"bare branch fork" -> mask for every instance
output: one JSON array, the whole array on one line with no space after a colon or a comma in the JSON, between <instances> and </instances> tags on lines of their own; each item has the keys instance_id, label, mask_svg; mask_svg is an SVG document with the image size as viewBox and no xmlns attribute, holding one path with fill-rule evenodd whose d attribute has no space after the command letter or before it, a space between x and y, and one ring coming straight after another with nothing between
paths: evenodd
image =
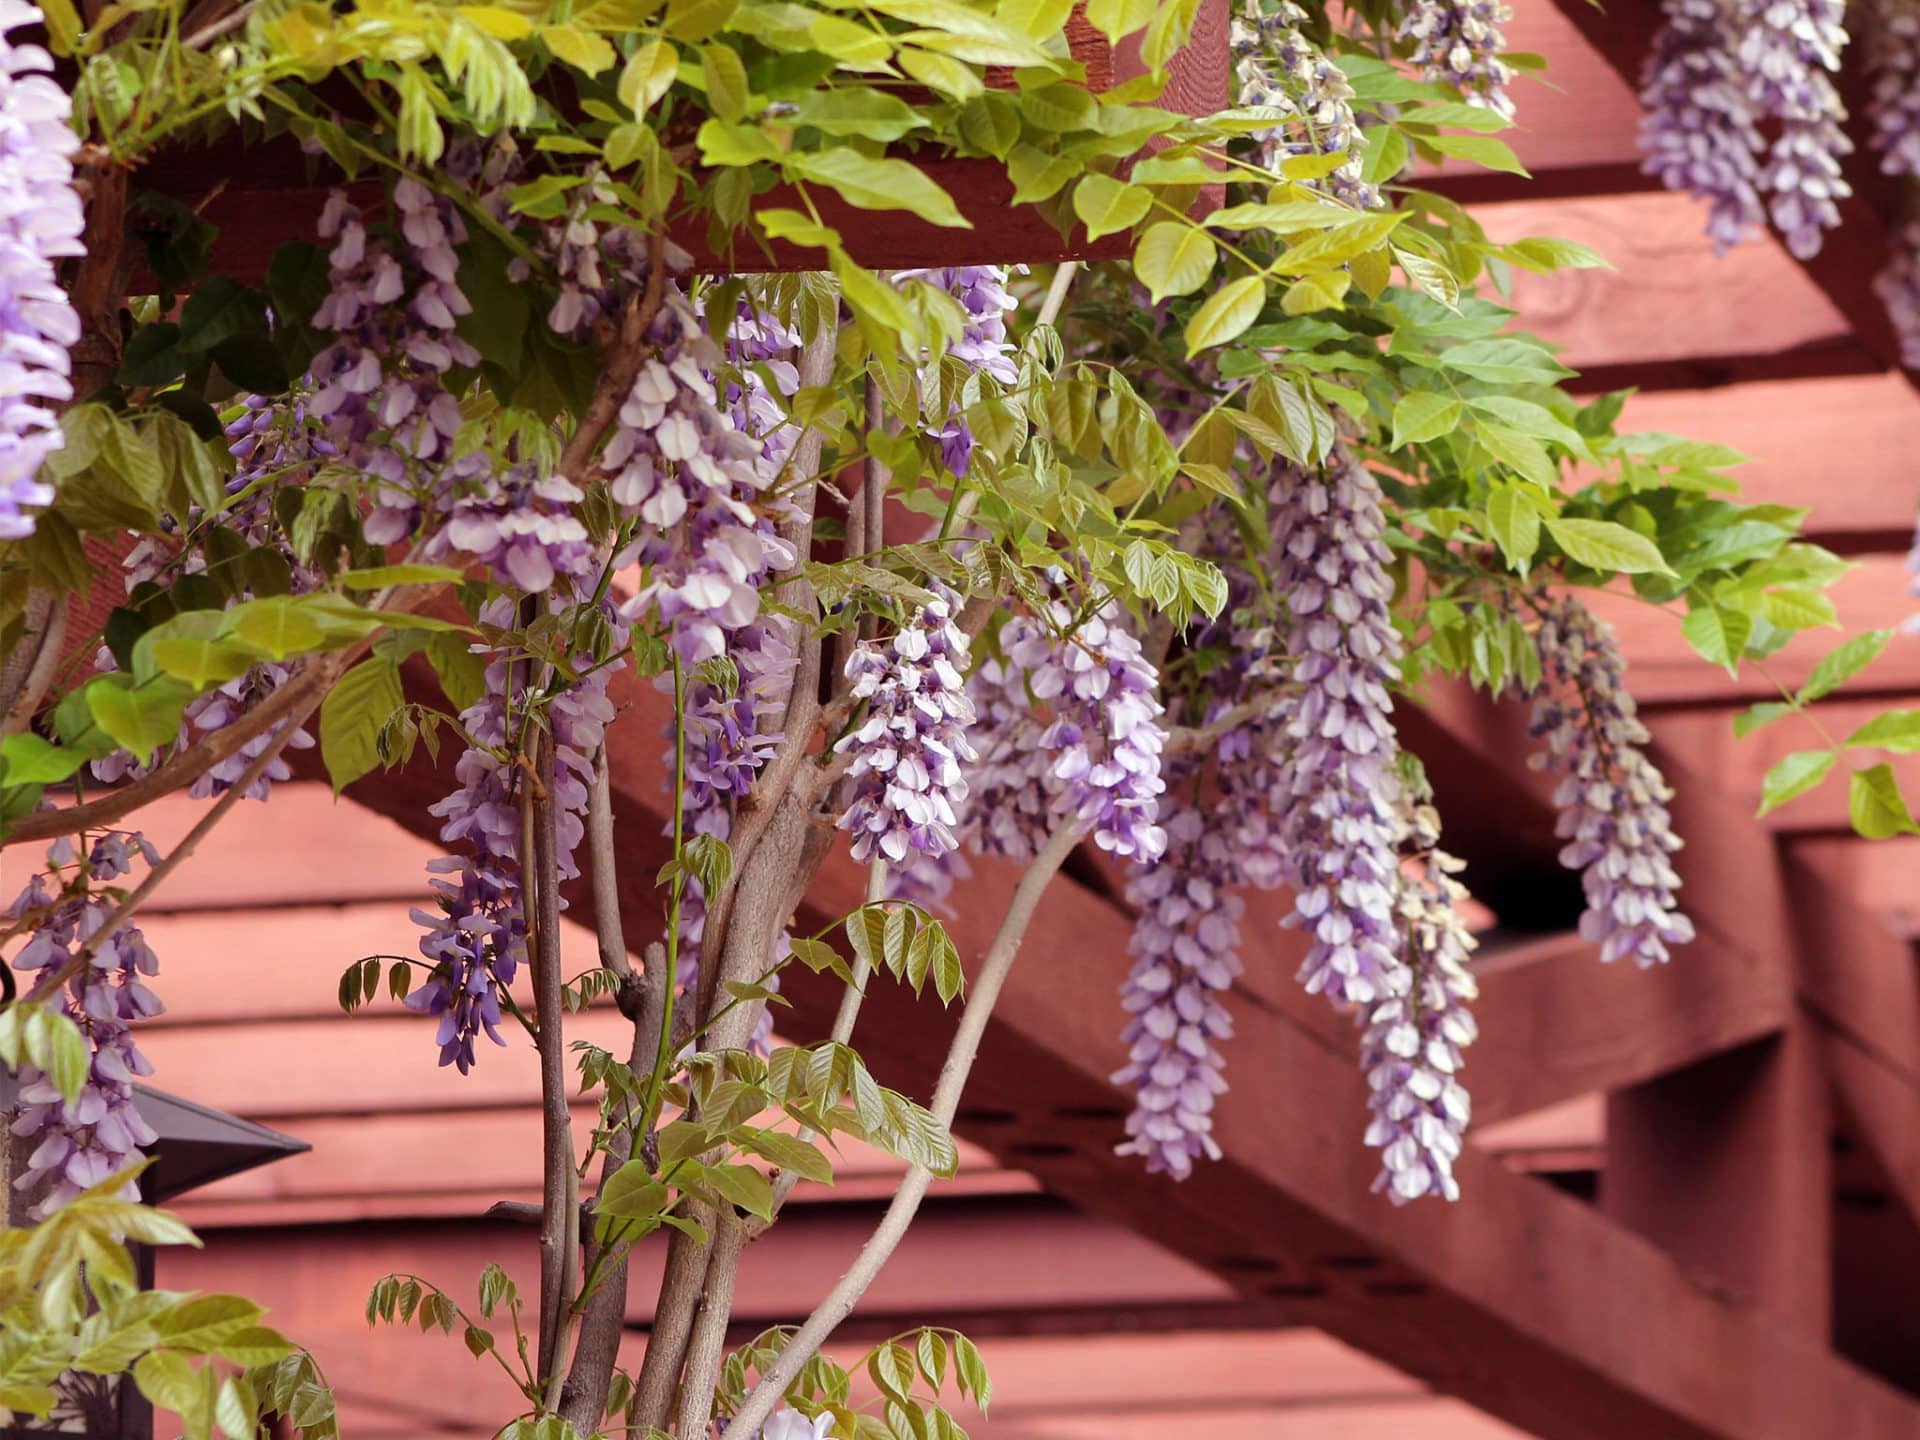
<instances>
[{"instance_id":1,"label":"bare branch fork","mask_svg":"<svg viewBox=\"0 0 1920 1440\"><path fill-rule=\"evenodd\" d=\"M933 1178L931 1171L917 1164L909 1168L886 1213L852 1265L783 1348L728 1423L729 1432L756 1435L804 1367L857 1304L904 1237ZM977 977L973 980L960 1020L936 1084L930 1112L945 1126L951 1125L999 993L1048 885L1085 833L1085 825L1071 821L1054 834L1021 877Z\"/></svg>"}]
</instances>

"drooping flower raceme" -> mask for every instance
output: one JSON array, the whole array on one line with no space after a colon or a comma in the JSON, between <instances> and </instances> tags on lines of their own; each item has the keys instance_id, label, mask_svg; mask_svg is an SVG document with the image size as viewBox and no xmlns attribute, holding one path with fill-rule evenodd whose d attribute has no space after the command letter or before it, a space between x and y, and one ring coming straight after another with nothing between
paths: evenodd
<instances>
[{"instance_id":1,"label":"drooping flower raceme","mask_svg":"<svg viewBox=\"0 0 1920 1440\"><path fill-rule=\"evenodd\" d=\"M63 444L55 406L72 398L68 349L80 339L81 321L55 277L54 262L82 254L83 211L73 186L72 157L80 143L69 122L71 101L51 76L52 58L39 45L15 43L8 33L44 24L38 7L24 0L0 0L0 303L0 541L32 535L36 524L26 508L52 504L54 489L36 477L45 458Z\"/></svg>"},{"instance_id":2,"label":"drooping flower raceme","mask_svg":"<svg viewBox=\"0 0 1920 1440\"><path fill-rule=\"evenodd\" d=\"M1143 1155L1148 1171L1185 1179L1199 1157L1220 1158L1221 1150L1211 1134L1214 1098L1227 1089L1219 1044L1232 1036L1231 1018L1219 998L1243 968L1236 952L1243 901L1229 889L1237 877L1231 843L1197 803L1182 803L1166 821L1167 849L1157 863L1134 870L1125 897L1139 912L1129 947L1135 963L1120 992L1129 1019L1121 1037L1129 1046L1129 1063L1112 1077L1115 1084L1134 1086L1137 1096L1118 1153ZM1189 790L1190 774L1177 772L1175 785Z\"/></svg>"},{"instance_id":3,"label":"drooping flower raceme","mask_svg":"<svg viewBox=\"0 0 1920 1440\"><path fill-rule=\"evenodd\" d=\"M1863 38L1869 77L1868 116L1871 132L1870 145L1880 153L1880 170L1885 174L1920 178L1920 7L1911 0L1875 0L1865 8L1871 20Z\"/></svg>"},{"instance_id":4,"label":"drooping flower raceme","mask_svg":"<svg viewBox=\"0 0 1920 1440\"><path fill-rule=\"evenodd\" d=\"M1514 74L1500 56L1505 44L1503 27L1511 18L1511 8L1501 0L1411 0L1398 33L1400 38L1414 41L1412 62L1427 80L1454 86L1468 103L1482 106L1510 119L1516 109L1506 89Z\"/></svg>"},{"instance_id":5,"label":"drooping flower raceme","mask_svg":"<svg viewBox=\"0 0 1920 1440\"><path fill-rule=\"evenodd\" d=\"M837 744L836 751L851 756L852 800L838 827L851 833L853 858L865 863L879 858L896 865L919 853L937 860L957 847L956 828L968 791L960 766L976 757L966 735L974 716L963 678L968 658L968 638L953 622L948 602L936 597L886 642L861 641L846 663L850 699L868 702L864 721Z\"/></svg>"},{"instance_id":6,"label":"drooping flower raceme","mask_svg":"<svg viewBox=\"0 0 1920 1440\"><path fill-rule=\"evenodd\" d=\"M160 1014L165 1008L147 984L159 965L138 927L128 922L97 948L85 970L66 984L64 1006L89 1045L90 1067L77 1097L64 1100L50 1078L28 1065L22 1068L14 1135L31 1147L16 1185L22 1191L40 1194L33 1211L38 1219L139 1159L157 1137L138 1112L133 1093L134 1079L152 1074L152 1067L133 1040L130 1024ZM34 934L11 963L23 973L59 968L100 931L116 904L107 887L130 872L137 856L154 865L160 857L143 835L114 832L99 836L83 854L68 837L49 848L45 872L35 876L4 913L10 921L28 921Z\"/></svg>"},{"instance_id":7,"label":"drooping flower raceme","mask_svg":"<svg viewBox=\"0 0 1920 1440\"><path fill-rule=\"evenodd\" d=\"M508 757L527 718L531 662L496 654L485 670L485 693L462 713L461 721L475 742L455 762L459 789L430 808L443 822L440 839L469 852L432 862L437 909L415 908L413 917L425 930L419 950L434 966L427 983L407 998L408 1007L439 1018L440 1063L467 1071L475 1061L474 1041L482 1031L499 1045L500 994L512 983L525 953L526 917L522 890L518 790L525 772ZM560 692L544 707L554 749L554 800L558 878L569 881L580 874L575 855L582 838L594 757L614 712L606 687L615 664L594 668ZM502 596L481 611L484 624L512 625L515 601ZM593 657L582 654L579 668L589 670Z\"/></svg>"},{"instance_id":8,"label":"drooping flower raceme","mask_svg":"<svg viewBox=\"0 0 1920 1440\"><path fill-rule=\"evenodd\" d=\"M1871 8L1872 24L1866 37L1870 81L1869 108L1873 146L1880 151L1881 172L1920 181L1920 7L1911 0L1878 0ZM1873 282L1900 344L1902 366L1920 369L1920 200L1908 189L1904 213L1893 226L1889 239L1889 260Z\"/></svg>"},{"instance_id":9,"label":"drooping flower raceme","mask_svg":"<svg viewBox=\"0 0 1920 1440\"><path fill-rule=\"evenodd\" d=\"M1670 189L1687 191L1708 205L1707 232L1719 252L1750 239L1764 226L1761 159L1765 146L1735 47L1736 33L1730 0L1663 0L1665 23L1656 36L1644 70L1640 98L1646 113L1639 128L1644 170Z\"/></svg>"},{"instance_id":10,"label":"drooping flower raceme","mask_svg":"<svg viewBox=\"0 0 1920 1440\"><path fill-rule=\"evenodd\" d=\"M1469 1095L1459 1079L1463 1050L1478 1034L1470 1007L1479 990L1467 963L1476 943L1457 906L1467 893L1454 877L1462 863L1438 849L1439 818L1430 806L1413 806L1405 817L1411 859L1400 876L1396 905L1411 982L1406 994L1389 996L1372 1007L1362 1041L1362 1068L1368 1082L1371 1119L1365 1141L1381 1150L1382 1168L1373 1185L1399 1205L1432 1193L1452 1201L1460 1195L1453 1171L1470 1115Z\"/></svg>"},{"instance_id":11,"label":"drooping flower raceme","mask_svg":"<svg viewBox=\"0 0 1920 1440\"><path fill-rule=\"evenodd\" d=\"M1008 725L981 770L993 786L977 795L971 829L979 847L1026 859L1053 829L1052 823L1038 824L1034 790L1045 796L1047 813L1072 816L1088 827L1099 847L1146 864L1165 851L1165 835L1157 823L1165 732L1155 670L1113 606L1076 624L1068 605L1051 601L1045 621L1023 614L1008 619L1000 634L1004 663L979 667L999 693L987 706L987 715ZM1022 717L1036 701L1047 706L1052 719L1042 728ZM1005 799L1013 812L994 813L992 806Z\"/></svg>"},{"instance_id":12,"label":"drooping flower raceme","mask_svg":"<svg viewBox=\"0 0 1920 1440\"><path fill-rule=\"evenodd\" d=\"M1388 687L1398 679L1402 646L1388 607L1392 592L1379 485L1367 469L1342 450L1319 472L1283 465L1271 492L1279 587L1291 616L1286 646L1298 695L1287 711L1286 795L1278 808L1281 837L1297 899L1289 923L1304 929L1312 940L1299 977L1307 989L1340 1004L1364 1006L1406 991L1408 980L1393 915L1398 826L1394 815L1396 742Z\"/></svg>"},{"instance_id":13,"label":"drooping flower raceme","mask_svg":"<svg viewBox=\"0 0 1920 1440\"><path fill-rule=\"evenodd\" d=\"M306 415L325 424L329 439L342 456L372 479L374 507L365 523L365 536L375 544L391 544L415 534L428 508L445 510L465 486L483 479L492 462L483 451L455 458L452 446L464 420L457 399L445 385L449 370L479 364L479 353L455 331L459 319L473 308L458 284L458 246L467 235L452 202L403 177L391 192L402 235L398 247L369 234L364 218L340 191L332 195L321 213L320 235L333 243L328 255L330 291L311 323L335 337L312 361Z\"/></svg>"},{"instance_id":14,"label":"drooping flower raceme","mask_svg":"<svg viewBox=\"0 0 1920 1440\"><path fill-rule=\"evenodd\" d=\"M1630 956L1642 968L1669 960L1669 947L1693 939L1692 922L1675 908L1679 878L1670 859L1683 843L1673 832L1667 805L1672 790L1642 750L1649 736L1624 685L1624 660L1608 629L1574 598L1549 599L1537 635L1543 678L1534 698L1532 733L1546 741L1546 751L1531 758L1536 768L1554 767L1563 775L1555 794L1563 866L1581 871L1587 904L1578 929L1607 962Z\"/></svg>"},{"instance_id":15,"label":"drooping flower raceme","mask_svg":"<svg viewBox=\"0 0 1920 1440\"><path fill-rule=\"evenodd\" d=\"M1233 14L1230 33L1238 105L1245 107L1269 107L1286 113L1286 121L1259 135L1259 162L1275 170L1286 157L1302 154L1343 155L1348 158L1332 174L1311 184L1345 203L1365 210L1381 206L1379 191L1361 179L1362 157L1368 143L1353 111L1354 90L1344 74L1303 32L1307 12L1290 0L1281 0L1269 13L1258 0L1246 0Z\"/></svg>"},{"instance_id":16,"label":"drooping flower raceme","mask_svg":"<svg viewBox=\"0 0 1920 1440\"><path fill-rule=\"evenodd\" d=\"M1008 338L1004 315L1018 307L1008 290L1009 268L1003 265L977 265L896 271L896 281L918 279L947 292L958 302L966 319L961 339L946 353L971 376L986 376L1010 387L1018 382L1018 372L1013 359L1014 348ZM964 478L969 471L974 440L971 429L958 413L958 401L945 418L935 416L927 432L940 441L943 463L955 476ZM936 372L923 377L922 388L931 397L941 393Z\"/></svg>"},{"instance_id":17,"label":"drooping flower raceme","mask_svg":"<svg viewBox=\"0 0 1920 1440\"><path fill-rule=\"evenodd\" d=\"M1764 175L1765 186L1771 193L1770 214L1791 253L1804 260L1820 252L1825 231L1840 224L1837 201L1852 193L1841 172L1841 159L1854 148L1844 129L1846 114L1835 80L1848 35L1844 23L1844 0L1738 0L1739 62L1756 104L1780 123Z\"/></svg>"}]
</instances>

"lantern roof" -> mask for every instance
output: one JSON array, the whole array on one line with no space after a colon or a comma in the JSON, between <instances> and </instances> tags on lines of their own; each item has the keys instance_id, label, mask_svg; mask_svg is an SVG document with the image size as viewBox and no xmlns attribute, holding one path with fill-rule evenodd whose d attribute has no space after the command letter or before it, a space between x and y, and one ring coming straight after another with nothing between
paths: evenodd
<instances>
[{"instance_id":1,"label":"lantern roof","mask_svg":"<svg viewBox=\"0 0 1920 1440\"><path fill-rule=\"evenodd\" d=\"M155 1160L144 1174L141 1187L149 1203L160 1203L229 1176L311 1149L308 1143L278 1131L163 1091L135 1084L135 1101L138 1111L158 1136L150 1148ZM0 1108L12 1109L18 1089L17 1077L0 1070Z\"/></svg>"}]
</instances>

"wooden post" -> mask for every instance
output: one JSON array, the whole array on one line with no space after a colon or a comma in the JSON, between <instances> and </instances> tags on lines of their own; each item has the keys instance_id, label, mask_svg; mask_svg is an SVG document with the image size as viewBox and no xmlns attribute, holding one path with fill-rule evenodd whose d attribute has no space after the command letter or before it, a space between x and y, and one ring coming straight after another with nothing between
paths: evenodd
<instances>
[{"instance_id":1,"label":"wooden post","mask_svg":"<svg viewBox=\"0 0 1920 1440\"><path fill-rule=\"evenodd\" d=\"M1725 1290L1825 1337L1831 1329L1831 1111L1814 1037L1799 1017L1783 1033L1610 1095L1600 1201L1603 1212L1642 1234Z\"/></svg>"}]
</instances>

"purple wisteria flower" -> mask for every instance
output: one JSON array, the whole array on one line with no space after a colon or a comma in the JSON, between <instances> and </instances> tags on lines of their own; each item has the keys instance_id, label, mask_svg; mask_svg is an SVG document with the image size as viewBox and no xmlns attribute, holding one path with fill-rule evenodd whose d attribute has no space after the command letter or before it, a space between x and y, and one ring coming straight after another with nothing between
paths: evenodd
<instances>
[{"instance_id":1,"label":"purple wisteria flower","mask_svg":"<svg viewBox=\"0 0 1920 1440\"><path fill-rule=\"evenodd\" d=\"M306 420L302 404L250 396L224 430L237 468L225 487L230 500L218 515L219 524L255 549L272 548L286 563L290 593L305 594L324 583L324 577L302 564L285 544L274 518L274 498L281 488L302 484L315 465L337 454L331 442ZM293 667L284 663L260 661L236 677L189 701L184 710L177 745L184 749L201 736L227 727L289 680ZM129 595L143 583L167 584L173 575L203 573L207 557L200 548L184 546L178 530L166 519L163 533L141 536L123 560L123 582ZM274 744L284 727L275 725L196 777L188 792L195 798L215 797L233 786L257 757ZM141 777L150 770L123 749L91 763L92 774L108 784ZM249 789L246 798L266 800L274 786L293 776L284 752L272 760ZM315 736L301 727L286 742L289 750L313 749ZM115 667L111 651L103 645L96 654L96 667L104 671ZM189 514L189 530L208 518L196 505Z\"/></svg>"},{"instance_id":2,"label":"purple wisteria flower","mask_svg":"<svg viewBox=\"0 0 1920 1440\"><path fill-rule=\"evenodd\" d=\"M1505 45L1503 26L1512 19L1511 8L1500 0L1411 0L1398 31L1398 38L1415 42L1410 59L1428 81L1454 86L1468 103L1486 108L1510 119L1516 110L1507 89L1514 72L1500 57Z\"/></svg>"},{"instance_id":3,"label":"purple wisteria flower","mask_svg":"<svg viewBox=\"0 0 1920 1440\"><path fill-rule=\"evenodd\" d=\"M1286 798L1279 808L1279 833L1297 895L1290 923L1307 931L1312 943L1299 975L1305 987L1339 1004L1364 1006L1407 990L1393 912L1398 827L1394 816L1396 740L1389 687L1398 680L1402 644L1388 608L1393 591L1379 484L1366 468L1341 450L1324 471L1308 472L1283 463L1270 493L1278 563L1277 585L1291 614L1286 646L1298 695L1288 708Z\"/></svg>"},{"instance_id":4,"label":"purple wisteria flower","mask_svg":"<svg viewBox=\"0 0 1920 1440\"><path fill-rule=\"evenodd\" d=\"M15 1187L37 1197L32 1214L41 1219L85 1190L145 1157L141 1151L158 1138L137 1111L133 1090L134 1079L152 1074L152 1066L133 1041L130 1025L162 1013L164 1007L145 981L158 971L158 961L136 925L122 925L92 956L89 968L69 982L63 996L65 1011L79 1028L91 1051L89 1071L76 1098L66 1101L49 1078L30 1065L21 1067L18 1113L11 1132L32 1146ZM99 836L82 856L71 838L61 838L48 850L45 872L35 876L5 912L7 919L31 925L32 936L11 963L26 973L62 966L102 928L116 904L109 887L132 870L136 856L156 864L160 856L142 834L115 832Z\"/></svg>"},{"instance_id":5,"label":"purple wisteria flower","mask_svg":"<svg viewBox=\"0 0 1920 1440\"><path fill-rule=\"evenodd\" d=\"M13 42L10 31L44 24L38 7L24 0L0 0L0 303L0 540L31 536L36 523L27 508L51 505L55 491L36 477L45 458L63 444L55 404L72 399L68 349L80 339L81 321L55 277L55 261L82 254L83 210L73 186L72 157L80 143L70 124L71 100L51 76L53 60L41 46Z\"/></svg>"},{"instance_id":6,"label":"purple wisteria flower","mask_svg":"<svg viewBox=\"0 0 1920 1440\"><path fill-rule=\"evenodd\" d=\"M1870 78L1869 115L1872 131L1870 143L1880 152L1880 170L1886 174L1920 181L1920 12L1903 0L1880 0L1870 8L1872 23L1865 35ZM1920 369L1920 203L1909 193L1904 214L1890 236L1890 259L1873 281L1900 345L1902 366Z\"/></svg>"},{"instance_id":7,"label":"purple wisteria flower","mask_svg":"<svg viewBox=\"0 0 1920 1440\"><path fill-rule=\"evenodd\" d=\"M948 293L959 303L965 317L962 335L946 353L972 377L985 376L1010 387L1019 381L1013 346L1007 338L1005 315L1018 307L1007 288L1011 270L1003 265L964 266L896 271L895 281L921 280ZM940 440L943 465L955 476L964 479L970 468L974 439L970 428L957 412L961 402L955 401L950 415L931 424L927 433ZM930 398L940 395L937 370L922 378L922 391Z\"/></svg>"},{"instance_id":8,"label":"purple wisteria flower","mask_svg":"<svg viewBox=\"0 0 1920 1440\"><path fill-rule=\"evenodd\" d=\"M1214 1099L1228 1088L1222 1074L1226 1062L1217 1046L1232 1036L1231 1018L1219 999L1242 969L1237 950L1243 902L1229 889L1238 877L1232 845L1197 804L1182 803L1166 821L1167 849L1158 862L1135 870L1128 883L1125 898L1139 910L1129 948L1135 963L1121 991L1129 1020L1121 1037L1129 1046L1129 1063L1112 1077L1115 1084L1135 1086L1137 1102L1126 1123L1127 1139L1116 1152L1144 1156L1147 1170L1185 1180L1198 1158L1220 1159L1221 1151L1211 1132ZM1176 789L1191 789L1191 762L1176 767Z\"/></svg>"},{"instance_id":9,"label":"purple wisteria flower","mask_svg":"<svg viewBox=\"0 0 1920 1440\"><path fill-rule=\"evenodd\" d=\"M1009 721L1010 735L988 734L989 753L981 768L983 783L969 827L977 847L1021 859L1033 852L1018 847L1044 842L1054 824L1035 825L1037 789L1052 816L1069 815L1089 827L1097 845L1116 854L1149 862L1164 852L1166 837L1157 822L1165 732L1155 670L1112 605L1078 623L1065 601L1051 601L1045 620L1023 614L1010 617L999 635L1004 662L979 667L1000 694L984 710L985 719ZM1052 718L1043 728L1020 717L1037 701L1047 706ZM1009 813L993 812L1003 798L1012 805Z\"/></svg>"},{"instance_id":10,"label":"purple wisteria flower","mask_svg":"<svg viewBox=\"0 0 1920 1440\"><path fill-rule=\"evenodd\" d=\"M603 458L612 498L624 514L643 522L625 559L645 566L645 581L625 609L630 618L651 612L667 623L675 651L690 665L727 653L727 636L751 625L760 614L760 585L793 562L793 549L777 534L764 442L740 427L714 384L722 356L679 288L671 283L650 335L656 351L639 373Z\"/></svg>"},{"instance_id":11,"label":"purple wisteria flower","mask_svg":"<svg viewBox=\"0 0 1920 1440\"><path fill-rule=\"evenodd\" d=\"M462 713L461 721L474 742L455 763L459 788L429 810L443 821L440 840L471 852L430 862L438 909L415 908L412 918L426 930L419 950L434 966L427 983L404 1002L412 1009L439 1017L440 1063L468 1071L475 1060L474 1040L483 1031L499 1045L500 994L512 983L525 953L526 918L521 878L518 788L525 771L509 757L514 739L528 722L531 662L496 653L485 670L485 693ZM619 663L599 665L585 653L574 658L582 677L555 694L543 707L554 747L554 802L558 875L563 881L579 878L576 851L582 839L594 758L614 713L606 684ZM504 627L514 624L514 600L500 596L481 611L482 623ZM567 608L561 595L548 600L555 611ZM625 633L616 627L612 644L624 647Z\"/></svg>"},{"instance_id":12,"label":"purple wisteria flower","mask_svg":"<svg viewBox=\"0 0 1920 1440\"><path fill-rule=\"evenodd\" d=\"M487 475L474 489L449 497L445 526L422 548L423 559L445 559L457 551L489 565L496 580L533 595L546 593L557 581L580 582L594 572L596 557L586 529L571 507L584 499L584 493L566 477L540 474L538 467L523 462L496 476Z\"/></svg>"},{"instance_id":13,"label":"purple wisteria flower","mask_svg":"<svg viewBox=\"0 0 1920 1440\"><path fill-rule=\"evenodd\" d=\"M1871 21L1863 37L1869 80L1868 114L1871 130L1870 145L1880 153L1880 170L1885 174L1920 178L1920 11L1904 0L1876 0L1866 8Z\"/></svg>"},{"instance_id":14,"label":"purple wisteria flower","mask_svg":"<svg viewBox=\"0 0 1920 1440\"><path fill-rule=\"evenodd\" d=\"M423 519L423 499L442 509L460 486L482 480L491 462L480 451L455 459L452 448L463 422L457 397L446 387L446 376L454 367L477 365L480 355L454 331L459 319L473 308L458 284L457 246L467 233L452 203L408 177L395 183L392 197L400 232L398 245L370 233L362 215L339 191L330 196L319 223L320 236L333 242L328 255L330 290L311 323L336 337L312 361L305 415L324 424L331 445L375 482L364 534L377 545L411 537Z\"/></svg>"},{"instance_id":15,"label":"purple wisteria flower","mask_svg":"<svg viewBox=\"0 0 1920 1440\"><path fill-rule=\"evenodd\" d=\"M1291 0L1280 0L1270 12L1257 0L1245 0L1232 17L1230 32L1238 106L1270 108L1284 112L1285 122L1259 134L1259 164L1275 170L1289 156L1304 154L1345 155L1347 160L1330 175L1310 184L1355 208L1372 209L1383 204L1379 191L1361 179L1362 157L1368 143L1353 110L1354 90L1344 74L1302 31L1308 14Z\"/></svg>"},{"instance_id":16,"label":"purple wisteria flower","mask_svg":"<svg viewBox=\"0 0 1920 1440\"><path fill-rule=\"evenodd\" d=\"M1401 875L1396 905L1412 982L1405 994L1389 996L1371 1008L1362 1040L1362 1068L1369 1085L1371 1120L1365 1139L1381 1150L1382 1168L1372 1187L1400 1204L1432 1194L1455 1201L1460 1191L1452 1172L1470 1115L1469 1095L1459 1079L1463 1050L1478 1034L1469 1006L1479 993L1468 960L1477 943L1457 908L1467 891L1453 878L1463 863L1439 850L1439 821L1431 806L1420 805L1405 816L1412 859Z\"/></svg>"},{"instance_id":17,"label":"purple wisteria flower","mask_svg":"<svg viewBox=\"0 0 1920 1440\"><path fill-rule=\"evenodd\" d=\"M1735 50L1736 31L1727 0L1664 0L1665 25L1657 34L1643 74L1640 96L1645 112L1640 129L1643 169L1670 189L1687 191L1708 205L1707 233L1720 252L1751 238L1765 225L1760 162L1766 146L1758 128L1758 115Z\"/></svg>"},{"instance_id":18,"label":"purple wisteria flower","mask_svg":"<svg viewBox=\"0 0 1920 1440\"><path fill-rule=\"evenodd\" d=\"M1854 148L1844 129L1847 114L1835 81L1846 40L1844 0L1737 0L1738 60L1756 104L1780 124L1762 180L1771 193L1770 214L1792 255L1805 260L1820 252L1825 232L1841 223L1836 201L1852 193L1841 172L1841 159Z\"/></svg>"},{"instance_id":19,"label":"purple wisteria flower","mask_svg":"<svg viewBox=\"0 0 1920 1440\"><path fill-rule=\"evenodd\" d=\"M760 1430L760 1440L826 1440L831 1432L834 1418L831 1411L825 1411L815 1417L809 1418L794 1410L783 1408L775 1411Z\"/></svg>"},{"instance_id":20,"label":"purple wisteria flower","mask_svg":"<svg viewBox=\"0 0 1920 1440\"><path fill-rule=\"evenodd\" d=\"M879 858L896 865L919 853L937 861L957 847L955 829L969 790L960 765L976 758L966 734L975 717L963 674L969 660L968 638L954 623L948 601L936 597L885 643L861 641L849 657L845 668L852 700L868 702L863 722L840 741L835 750L853 756L848 772L854 795L838 827L851 832L853 858L864 863Z\"/></svg>"},{"instance_id":21,"label":"purple wisteria flower","mask_svg":"<svg viewBox=\"0 0 1920 1440\"><path fill-rule=\"evenodd\" d=\"M1874 279L1874 288L1886 310L1900 346L1901 365L1910 368L1920 368L1920 212L1906 216L1890 238L1891 258Z\"/></svg>"},{"instance_id":22,"label":"purple wisteria flower","mask_svg":"<svg viewBox=\"0 0 1920 1440\"><path fill-rule=\"evenodd\" d=\"M1680 880L1670 858L1683 844L1672 830L1667 804L1673 792L1642 749L1650 737L1624 684L1625 662L1609 630L1576 599L1548 598L1536 639L1542 664L1542 682L1534 694L1532 733L1546 740L1546 751L1530 758L1535 768L1558 768L1563 777L1555 792L1563 866L1581 871L1587 904L1578 929L1607 962L1630 956L1643 968L1669 960L1669 947L1693 939L1693 924L1674 907Z\"/></svg>"}]
</instances>

